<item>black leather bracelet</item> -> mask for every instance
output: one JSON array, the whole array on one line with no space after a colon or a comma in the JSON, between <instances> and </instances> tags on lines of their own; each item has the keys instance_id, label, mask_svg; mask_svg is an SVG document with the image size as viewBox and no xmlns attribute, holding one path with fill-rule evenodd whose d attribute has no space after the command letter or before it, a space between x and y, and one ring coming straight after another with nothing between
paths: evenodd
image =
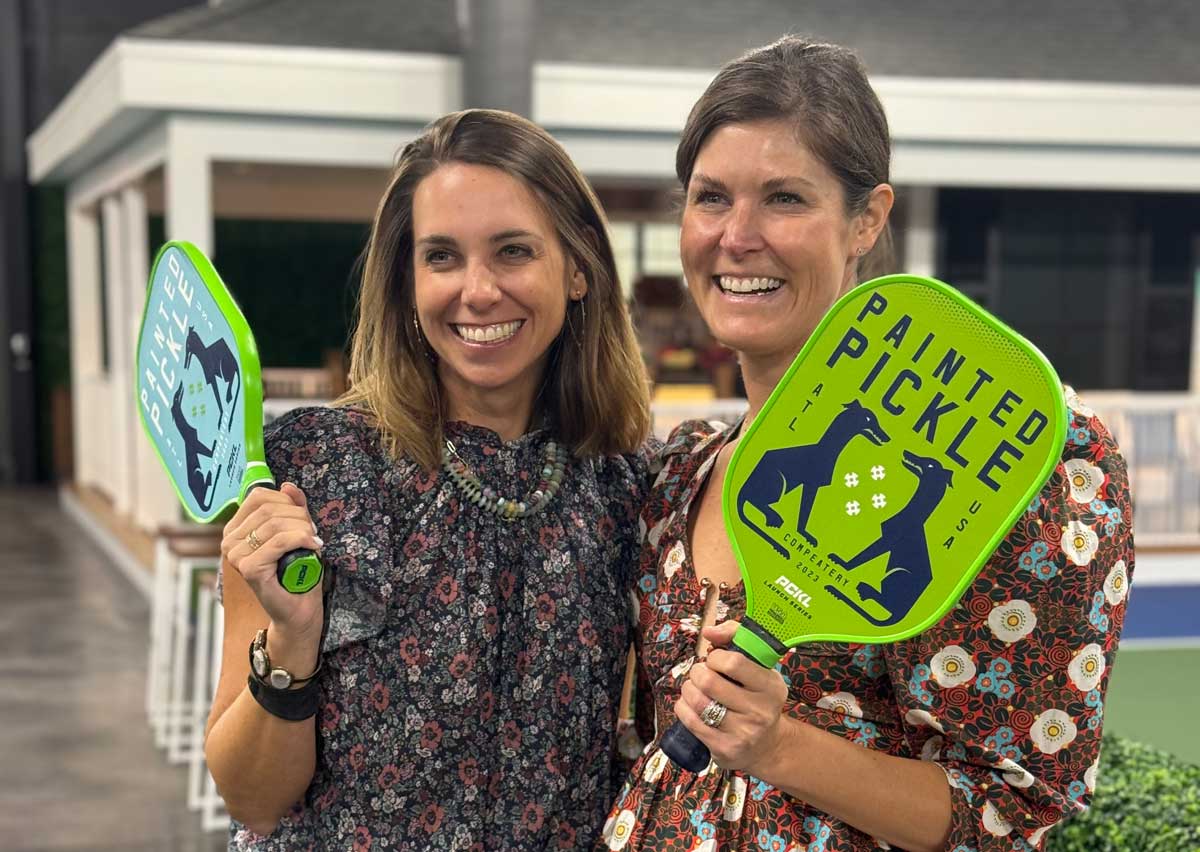
<instances>
[{"instance_id":1,"label":"black leather bracelet","mask_svg":"<svg viewBox=\"0 0 1200 852\"><path fill-rule=\"evenodd\" d=\"M318 708L319 696L316 680L311 680L302 687L294 690L277 690L263 683L250 674L248 678L249 691L262 708L274 716L290 721L301 721L316 715Z\"/></svg>"}]
</instances>

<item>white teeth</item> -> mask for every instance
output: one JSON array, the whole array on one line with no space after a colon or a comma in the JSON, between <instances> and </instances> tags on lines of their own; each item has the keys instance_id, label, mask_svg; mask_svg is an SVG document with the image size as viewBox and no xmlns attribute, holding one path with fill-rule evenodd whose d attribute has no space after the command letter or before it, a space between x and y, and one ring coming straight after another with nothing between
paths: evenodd
<instances>
[{"instance_id":1,"label":"white teeth","mask_svg":"<svg viewBox=\"0 0 1200 852\"><path fill-rule=\"evenodd\" d=\"M513 336L523 323L523 320L484 326L454 325L456 332L464 339L471 342L488 343L501 341Z\"/></svg>"},{"instance_id":2,"label":"white teeth","mask_svg":"<svg viewBox=\"0 0 1200 852\"><path fill-rule=\"evenodd\" d=\"M730 276L719 276L719 285L722 290L735 293L751 293L772 291L781 287L783 283L782 279L764 277L742 278Z\"/></svg>"}]
</instances>

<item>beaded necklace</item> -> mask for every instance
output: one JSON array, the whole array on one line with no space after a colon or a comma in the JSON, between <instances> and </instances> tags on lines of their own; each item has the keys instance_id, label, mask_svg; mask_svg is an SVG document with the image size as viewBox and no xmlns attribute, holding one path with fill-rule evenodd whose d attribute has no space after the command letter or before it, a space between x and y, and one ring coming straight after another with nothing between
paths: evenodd
<instances>
[{"instance_id":1,"label":"beaded necklace","mask_svg":"<svg viewBox=\"0 0 1200 852\"><path fill-rule=\"evenodd\" d=\"M442 455L442 467L451 480L470 503L510 523L538 512L552 500L561 485L567 459L567 450L552 440L548 442L544 451L544 461L538 486L521 500L498 496L493 489L484 486L461 457L451 441L446 440Z\"/></svg>"}]
</instances>

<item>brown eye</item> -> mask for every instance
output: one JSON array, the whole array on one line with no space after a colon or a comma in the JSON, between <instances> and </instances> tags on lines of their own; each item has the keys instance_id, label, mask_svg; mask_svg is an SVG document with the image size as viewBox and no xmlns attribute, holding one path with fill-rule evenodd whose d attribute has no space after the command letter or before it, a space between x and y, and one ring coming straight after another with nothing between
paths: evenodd
<instances>
[{"instance_id":1,"label":"brown eye","mask_svg":"<svg viewBox=\"0 0 1200 852\"><path fill-rule=\"evenodd\" d=\"M499 252L504 258L512 260L521 259L532 257L533 253L529 247L518 244L510 244L503 247Z\"/></svg>"}]
</instances>

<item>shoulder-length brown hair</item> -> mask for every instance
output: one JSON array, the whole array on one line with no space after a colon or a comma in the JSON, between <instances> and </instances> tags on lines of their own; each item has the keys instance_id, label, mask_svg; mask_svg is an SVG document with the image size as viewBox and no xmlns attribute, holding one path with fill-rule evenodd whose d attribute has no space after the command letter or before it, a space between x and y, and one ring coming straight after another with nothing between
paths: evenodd
<instances>
[{"instance_id":1,"label":"shoulder-length brown hair","mask_svg":"<svg viewBox=\"0 0 1200 852\"><path fill-rule=\"evenodd\" d=\"M350 388L335 404L366 408L377 422L387 448L394 458L404 454L430 470L440 461L445 413L436 369L414 321L413 198L419 183L443 164L454 162L494 167L525 183L543 206L567 256L585 276L588 287L584 301L569 301L562 331L552 344L536 408L555 426L557 436L579 456L631 452L648 436L650 419L647 375L623 298L602 207L588 183L559 144L541 128L516 114L477 109L451 113L434 122L402 151L377 211L367 247L351 351Z\"/></svg>"},{"instance_id":2,"label":"shoulder-length brown hair","mask_svg":"<svg viewBox=\"0 0 1200 852\"><path fill-rule=\"evenodd\" d=\"M696 159L710 134L723 125L782 119L793 126L798 140L832 172L841 185L846 212L852 216L863 211L875 186L889 182L891 151L890 133L884 108L869 82L864 65L853 51L838 45L817 42L801 36L787 35L768 45L756 48L723 66L691 110L676 151L676 174L686 193ZM890 223L880 235L871 251L857 262L860 282L892 271L893 249Z\"/></svg>"}]
</instances>

